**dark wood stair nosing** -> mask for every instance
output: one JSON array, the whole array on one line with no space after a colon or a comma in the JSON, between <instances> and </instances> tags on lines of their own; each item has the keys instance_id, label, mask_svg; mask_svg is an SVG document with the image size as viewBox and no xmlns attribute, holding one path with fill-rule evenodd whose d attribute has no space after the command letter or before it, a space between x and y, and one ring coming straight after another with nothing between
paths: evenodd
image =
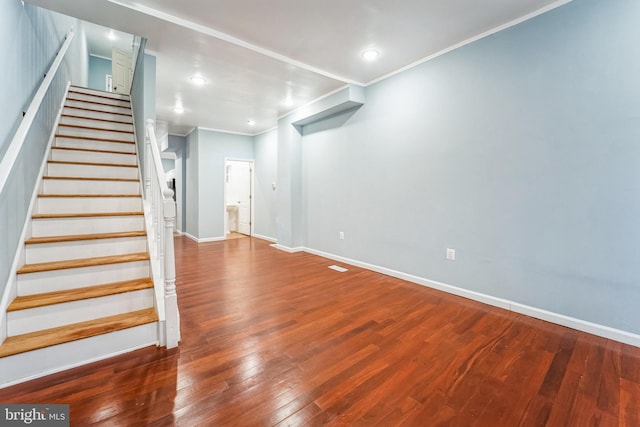
<instances>
[{"instance_id":1,"label":"dark wood stair nosing","mask_svg":"<svg viewBox=\"0 0 640 427\"><path fill-rule=\"evenodd\" d=\"M69 213L47 214L33 214L31 219L54 219L77 218L91 218L106 217L137 216L144 216L144 211L123 211L121 212L106 212L84 213Z\"/></svg>"},{"instance_id":2,"label":"dark wood stair nosing","mask_svg":"<svg viewBox=\"0 0 640 427\"><path fill-rule=\"evenodd\" d=\"M91 149L87 148L69 147L59 147L55 146L50 148L53 150L78 151L95 153L116 154L132 155L134 156L137 154L133 152L125 152L109 150Z\"/></svg>"},{"instance_id":3,"label":"dark wood stair nosing","mask_svg":"<svg viewBox=\"0 0 640 427\"><path fill-rule=\"evenodd\" d=\"M72 128L88 130L94 131L105 132L112 132L129 134L133 135L135 133L132 131L126 130L106 129L86 126L69 124L61 123L58 124L59 127Z\"/></svg>"},{"instance_id":4,"label":"dark wood stair nosing","mask_svg":"<svg viewBox=\"0 0 640 427\"><path fill-rule=\"evenodd\" d=\"M79 234L77 235L65 235L29 238L24 241L25 245L67 242L97 240L110 239L134 237L142 237L147 235L146 230L140 230L138 231L119 232L107 233Z\"/></svg>"},{"instance_id":5,"label":"dark wood stair nosing","mask_svg":"<svg viewBox=\"0 0 640 427\"><path fill-rule=\"evenodd\" d=\"M138 168L138 165L117 164L92 162L80 162L66 161L52 160L48 160L48 163L59 164L85 165L90 166L116 167L121 167Z\"/></svg>"},{"instance_id":6,"label":"dark wood stair nosing","mask_svg":"<svg viewBox=\"0 0 640 427\"><path fill-rule=\"evenodd\" d=\"M100 92L102 94L97 94L90 92L86 92L82 90L73 90L76 89L84 89L79 87L70 87L68 93L81 94L79 95L93 96L99 98L107 99L117 101L127 102L130 103L130 99L123 99L116 96L109 96L110 92L102 91L95 89L89 89L91 90ZM116 94L122 96L128 96L123 94Z\"/></svg>"},{"instance_id":7,"label":"dark wood stair nosing","mask_svg":"<svg viewBox=\"0 0 640 427\"><path fill-rule=\"evenodd\" d=\"M91 112L105 114L118 115L127 117L131 117L133 115L130 113L125 113L111 112L100 110L99 110L88 108L73 106L69 106L65 105L63 109L63 111L67 108L85 111L89 111ZM93 118L87 117L91 120Z\"/></svg>"},{"instance_id":8,"label":"dark wood stair nosing","mask_svg":"<svg viewBox=\"0 0 640 427\"><path fill-rule=\"evenodd\" d=\"M63 180L86 181L103 181L126 182L135 182L139 183L140 181L139 179L131 178L113 178L109 177L105 178L101 177L82 177L62 176L58 177L54 176L48 176L46 175L41 178L44 180Z\"/></svg>"},{"instance_id":9,"label":"dark wood stair nosing","mask_svg":"<svg viewBox=\"0 0 640 427\"><path fill-rule=\"evenodd\" d=\"M121 108L127 110L131 110L130 106L128 107L101 102L92 101L90 100L86 100L74 98L67 96L66 101L78 102L83 102L96 105L107 106L105 107Z\"/></svg>"},{"instance_id":10,"label":"dark wood stair nosing","mask_svg":"<svg viewBox=\"0 0 640 427\"><path fill-rule=\"evenodd\" d=\"M118 139L101 138L97 137L91 137L72 135L67 135L56 133L55 136L57 138L66 138L83 140L88 141L106 142L117 143L135 144L135 141L129 141Z\"/></svg>"},{"instance_id":11,"label":"dark wood stair nosing","mask_svg":"<svg viewBox=\"0 0 640 427\"><path fill-rule=\"evenodd\" d=\"M126 122L114 120L105 119L90 117L80 116L69 114L61 114L61 117L64 118L76 119L85 120L97 121L102 122L118 124L134 126L132 122ZM106 113L109 114L114 114L112 113ZM75 108L73 107L68 107L71 108ZM92 111L94 110L90 110L88 111ZM109 129L104 129L107 130Z\"/></svg>"}]
</instances>

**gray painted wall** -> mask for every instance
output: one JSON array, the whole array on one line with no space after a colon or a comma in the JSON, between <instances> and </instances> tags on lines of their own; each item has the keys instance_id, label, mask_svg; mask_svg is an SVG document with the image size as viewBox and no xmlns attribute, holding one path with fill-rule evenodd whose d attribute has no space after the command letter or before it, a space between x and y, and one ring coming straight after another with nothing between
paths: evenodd
<instances>
[{"instance_id":1,"label":"gray painted wall","mask_svg":"<svg viewBox=\"0 0 640 427\"><path fill-rule=\"evenodd\" d=\"M199 235L199 190L200 186L199 173L200 164L199 155L199 146L198 142L199 132L195 129L187 135L185 149L185 198L185 206L186 212L184 216L186 223L183 229L189 235L197 238Z\"/></svg>"},{"instance_id":2,"label":"gray painted wall","mask_svg":"<svg viewBox=\"0 0 640 427\"><path fill-rule=\"evenodd\" d=\"M635 54L640 36L640 2L633 0L577 0L551 12L447 54L367 88L367 103L340 126L303 137L303 215L307 221L305 246L631 332L640 334L640 263L640 167L640 55ZM456 248L457 261L446 261L445 248ZM338 232L345 231L345 240L338 240Z\"/></svg>"},{"instance_id":3,"label":"gray painted wall","mask_svg":"<svg viewBox=\"0 0 640 427\"><path fill-rule=\"evenodd\" d=\"M225 205L224 198L224 170L225 158L244 159L254 159L253 144L253 137L199 129L197 142L198 146L198 195L196 208L198 212L198 234L194 235L200 239L221 238L225 237L224 228ZM187 215L190 219L188 203L187 208ZM188 185L187 191L191 190Z\"/></svg>"},{"instance_id":4,"label":"gray painted wall","mask_svg":"<svg viewBox=\"0 0 640 427\"><path fill-rule=\"evenodd\" d=\"M270 238L277 239L277 225L276 221L277 213L277 197L278 155L277 150L278 138L277 129L254 137L255 168L254 175L254 202L255 204L254 233L261 236ZM276 190L273 189L272 183L276 182Z\"/></svg>"},{"instance_id":5,"label":"gray painted wall","mask_svg":"<svg viewBox=\"0 0 640 427\"><path fill-rule=\"evenodd\" d=\"M30 200L45 151L68 82L83 86L87 85L88 65L87 47L82 27L77 20L17 1L0 2L0 53L5 63L12 66L0 67L0 78L4 83L0 98L0 110L4 114L0 124L0 158L4 155L22 119L22 114L28 107L55 55L62 45L67 32L73 28L76 33L71 46L38 112L10 177L0 195L0 294L4 291L24 224Z\"/></svg>"},{"instance_id":6,"label":"gray painted wall","mask_svg":"<svg viewBox=\"0 0 640 427\"><path fill-rule=\"evenodd\" d=\"M112 61L101 57L90 55L89 58L89 66L88 87L93 89L105 91L106 89L106 75L112 75Z\"/></svg>"}]
</instances>

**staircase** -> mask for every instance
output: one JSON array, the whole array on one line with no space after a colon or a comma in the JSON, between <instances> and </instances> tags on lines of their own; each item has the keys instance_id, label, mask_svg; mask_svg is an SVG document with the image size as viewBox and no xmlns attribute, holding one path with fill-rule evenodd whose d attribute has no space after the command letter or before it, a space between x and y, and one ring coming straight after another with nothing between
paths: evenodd
<instances>
[{"instance_id":1,"label":"staircase","mask_svg":"<svg viewBox=\"0 0 640 427\"><path fill-rule=\"evenodd\" d=\"M142 347L158 344L158 323L150 265L130 104L127 96L74 87L70 87L56 136L41 182L22 256L24 263L17 271L17 296L7 308L7 338L0 346L0 385L78 365Z\"/></svg>"}]
</instances>

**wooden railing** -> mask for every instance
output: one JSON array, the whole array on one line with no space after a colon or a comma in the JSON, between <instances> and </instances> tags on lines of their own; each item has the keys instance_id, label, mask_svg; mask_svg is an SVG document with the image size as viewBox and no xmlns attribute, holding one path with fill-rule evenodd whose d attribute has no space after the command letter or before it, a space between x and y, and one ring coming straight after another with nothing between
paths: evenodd
<instances>
[{"instance_id":1,"label":"wooden railing","mask_svg":"<svg viewBox=\"0 0 640 427\"><path fill-rule=\"evenodd\" d=\"M146 132L144 163L144 196L145 216L149 233L150 251L153 276L161 328L160 335L161 344L169 348L177 347L180 338L180 321L177 303L174 242L173 238L176 215L176 204L173 198L173 191L169 189L166 181L156 137L153 119L148 119L145 124Z\"/></svg>"}]
</instances>

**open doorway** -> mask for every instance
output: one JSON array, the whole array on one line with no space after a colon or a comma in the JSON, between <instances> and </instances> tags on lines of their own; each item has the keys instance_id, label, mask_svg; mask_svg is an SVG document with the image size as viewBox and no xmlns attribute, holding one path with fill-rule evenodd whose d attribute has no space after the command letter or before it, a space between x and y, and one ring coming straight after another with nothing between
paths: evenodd
<instances>
[{"instance_id":1,"label":"open doorway","mask_svg":"<svg viewBox=\"0 0 640 427\"><path fill-rule=\"evenodd\" d=\"M227 239L232 238L239 238L252 235L253 201L253 176L254 160L247 160L225 159L225 236Z\"/></svg>"}]
</instances>

